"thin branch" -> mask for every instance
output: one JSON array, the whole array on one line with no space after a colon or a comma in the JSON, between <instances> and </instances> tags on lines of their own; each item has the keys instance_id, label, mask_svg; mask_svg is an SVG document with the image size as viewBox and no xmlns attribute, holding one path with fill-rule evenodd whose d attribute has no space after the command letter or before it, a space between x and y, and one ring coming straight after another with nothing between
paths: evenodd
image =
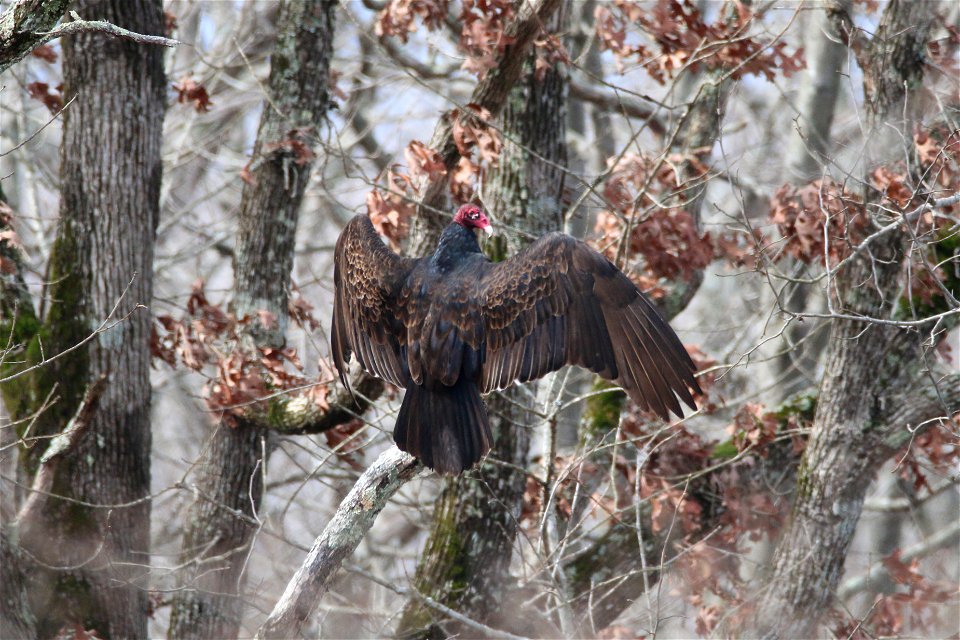
<instances>
[{"instance_id":1,"label":"thin branch","mask_svg":"<svg viewBox=\"0 0 960 640\"><path fill-rule=\"evenodd\" d=\"M570 95L590 103L605 110L630 117L643 119L647 121L651 131L662 136L667 132L664 124L656 115L656 110L632 98L622 95L615 91L606 91L571 77L569 83Z\"/></svg>"},{"instance_id":2,"label":"thin branch","mask_svg":"<svg viewBox=\"0 0 960 640\"><path fill-rule=\"evenodd\" d=\"M0 379L0 384L8 382L46 365L81 347L103 332L108 331L117 325L125 321L139 309L149 309L145 306L139 303L128 313L112 324L107 325L116 312L136 278L137 274L135 272L111 311L95 330L82 340L49 358L41 354L41 360L33 365L9 375Z\"/></svg>"},{"instance_id":3,"label":"thin branch","mask_svg":"<svg viewBox=\"0 0 960 640\"><path fill-rule=\"evenodd\" d=\"M16 151L31 141L53 122L75 101L79 94L76 94L62 107L54 114L40 127L32 134L28 137L9 150L7 151L0 152L0 157L3 157Z\"/></svg>"},{"instance_id":4,"label":"thin branch","mask_svg":"<svg viewBox=\"0 0 960 640\"><path fill-rule=\"evenodd\" d=\"M120 38L143 44L158 45L174 48L182 42L161 36L142 34L128 30L108 22L99 20L89 21L81 19L75 11L71 11L70 16L72 20L62 24L51 31L45 32L37 32L36 35L41 37L37 45L65 36L88 32L100 32Z\"/></svg>"},{"instance_id":5,"label":"thin branch","mask_svg":"<svg viewBox=\"0 0 960 640\"><path fill-rule=\"evenodd\" d=\"M70 12L71 22L64 23L51 30L46 30L55 24L62 14L67 3L62 1L26 0L17 3L0 16L0 74L4 71L27 56L38 47L50 41L63 36L86 32L98 32L144 44L172 47L178 46L181 42L164 37L137 33L117 26L105 21L88 21L81 19L74 11Z\"/></svg>"},{"instance_id":6,"label":"thin branch","mask_svg":"<svg viewBox=\"0 0 960 640\"><path fill-rule=\"evenodd\" d=\"M905 549L900 556L901 562L908 563L915 559L927 556L945 547L955 545L960 539L960 521L939 531L924 541ZM889 571L882 560L873 564L865 574L850 579L843 583L836 594L840 600L844 601L859 593L877 588L884 581L890 578Z\"/></svg>"},{"instance_id":7,"label":"thin branch","mask_svg":"<svg viewBox=\"0 0 960 640\"><path fill-rule=\"evenodd\" d=\"M290 582L268 618L258 631L256 638L286 638L299 636L301 627L317 602L327 590L331 579L347 557L351 555L391 496L422 469L418 460L392 446L381 455L360 478L340 505L321 535L316 540L309 554Z\"/></svg>"},{"instance_id":8,"label":"thin branch","mask_svg":"<svg viewBox=\"0 0 960 640\"><path fill-rule=\"evenodd\" d=\"M929 493L921 498L909 497L911 498L876 498L865 501L864 506L864 511L880 512L880 513L903 512L915 509L921 505L938 496L947 490L957 486L960 481L960 477L952 477L948 481L937 487L930 489Z\"/></svg>"}]
</instances>

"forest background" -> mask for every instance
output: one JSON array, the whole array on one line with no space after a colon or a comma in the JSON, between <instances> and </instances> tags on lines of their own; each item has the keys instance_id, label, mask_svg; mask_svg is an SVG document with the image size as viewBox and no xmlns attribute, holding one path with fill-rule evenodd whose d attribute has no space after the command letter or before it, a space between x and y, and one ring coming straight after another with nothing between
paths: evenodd
<instances>
[{"instance_id":1,"label":"forest background","mask_svg":"<svg viewBox=\"0 0 960 640\"><path fill-rule=\"evenodd\" d=\"M22 0L0 3L0 488L2 637L446 637L452 635L503 637L944 637L958 629L960 321L960 10L952 2L858 2L505 0L221 1ZM459 478L438 479L391 449L399 393L354 371L360 406L340 387L327 359L334 241L351 215L368 213L391 246L417 256L428 252L458 203L481 200L499 232L485 249L499 260L548 230L567 230L601 249L654 298L700 366L700 411L668 425L575 369L488 398L498 443L481 467Z\"/></svg>"}]
</instances>

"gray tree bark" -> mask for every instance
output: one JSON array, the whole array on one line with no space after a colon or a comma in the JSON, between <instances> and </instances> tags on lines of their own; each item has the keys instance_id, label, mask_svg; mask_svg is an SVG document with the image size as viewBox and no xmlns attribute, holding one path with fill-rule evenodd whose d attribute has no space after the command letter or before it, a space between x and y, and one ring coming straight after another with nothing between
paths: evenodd
<instances>
[{"instance_id":1,"label":"gray tree bark","mask_svg":"<svg viewBox=\"0 0 960 640\"><path fill-rule=\"evenodd\" d=\"M276 321L272 324L254 321L248 339L257 346L283 347L288 319L287 306L298 214L313 164L311 157L298 154L296 145L312 148L325 122L329 106L328 81L334 31L335 0L292 0L282 5L277 24L277 44L272 57L268 91L250 165L251 182L244 185L240 208L235 267L233 311L240 317L266 309ZM237 512L251 517L261 503L263 470L269 454L269 425L242 419L234 428L222 423L215 432L200 466L199 488L208 499L195 501L188 514L181 561L190 563L183 580L188 588L174 596L169 638L225 638L238 636L242 616L243 562L255 531L248 519L235 516Z\"/></svg>"},{"instance_id":2,"label":"gray tree bark","mask_svg":"<svg viewBox=\"0 0 960 640\"><path fill-rule=\"evenodd\" d=\"M364 473L338 507L337 511L314 544L308 556L290 582L268 618L258 631L257 637L281 639L303 635L302 626L319 600L327 590L331 580L346 558L351 555L391 496L404 484L423 469L422 465L410 455L392 446L380 456Z\"/></svg>"},{"instance_id":3,"label":"gray tree bark","mask_svg":"<svg viewBox=\"0 0 960 640\"><path fill-rule=\"evenodd\" d=\"M50 436L62 430L95 380L111 377L84 435L52 474L51 495L18 530L20 544L42 563L24 572L38 637L54 635L64 624L80 624L105 638L146 636L148 610L143 579L149 568L150 396L150 317L145 307L151 302L153 249L159 210L162 126L166 86L161 50L89 32L63 39L64 96L75 101L65 114L61 158L61 216L49 267L47 303L38 317L20 296L14 334L24 345L22 375L3 384L4 401L13 418L38 408L52 392L60 399L36 421L32 435ZM76 8L86 16L141 33L163 34L162 6L158 0L140 0L133 2L80 2ZM21 477L28 479L37 472L45 446L21 451Z\"/></svg>"},{"instance_id":4,"label":"gray tree bark","mask_svg":"<svg viewBox=\"0 0 960 640\"><path fill-rule=\"evenodd\" d=\"M524 409L536 387L528 384L525 389L512 389L486 399L495 441L493 450L478 470L445 481L413 586L421 594L472 619L499 628L523 626L524 622L505 597L510 580L509 570L527 478L526 470L533 415ZM558 68L549 69L540 80L533 73L535 56L528 54L523 78L509 93L500 120L505 141L496 169L492 171L485 194L493 222L500 230L487 248L496 260L504 259L546 232L563 230L562 197L566 159L566 73ZM404 637L438 637L471 630L441 616L421 598L414 597L407 601L397 634ZM563 8L546 24L549 31L557 32L563 18Z\"/></svg>"},{"instance_id":5,"label":"gray tree bark","mask_svg":"<svg viewBox=\"0 0 960 640\"><path fill-rule=\"evenodd\" d=\"M797 495L790 521L776 550L772 575L761 593L752 630L763 637L811 637L817 634L818 622L831 603L863 505L864 497L885 451L881 444L889 434L884 428L902 429L902 424L885 425L877 420L892 389L906 389L920 366L918 340L895 327L838 319L832 321L826 363L826 374L822 382L814 425L799 470ZM890 128L909 137L915 89L922 82L925 45L933 15L923 3L893 1L887 6L876 35L858 58L864 73L865 107L871 161L877 161L902 139L889 134ZM902 249L903 233L898 230L881 239L867 255L860 255L836 276L835 285L845 313L883 318L891 300L897 300L899 279L904 257ZM874 194L866 193L865 202L872 202Z\"/></svg>"},{"instance_id":6,"label":"gray tree bark","mask_svg":"<svg viewBox=\"0 0 960 640\"><path fill-rule=\"evenodd\" d=\"M801 83L798 98L798 115L795 128L791 134L787 152L787 166L792 184L802 184L820 177L830 144L830 133L839 90L840 80L847 57L847 49L843 44L835 22L827 13L826 7L822 6L808 14L805 37L805 43L807 67L804 73L807 80ZM849 0L833 0L841 10L849 10Z\"/></svg>"},{"instance_id":7,"label":"gray tree bark","mask_svg":"<svg viewBox=\"0 0 960 640\"><path fill-rule=\"evenodd\" d=\"M492 118L497 118L506 103L508 95L523 73L527 53L544 26L562 4L562 0L534 0L520 5L516 16L503 32L510 42L496 64L476 86L469 101L489 111ZM440 233L449 220L441 213L452 209L447 180L437 180L423 184L420 190L421 200L417 216L412 222L408 254L416 256L426 255L433 252ZM453 140L452 123L448 116L443 116L435 129L429 146L439 152L448 172L459 162L459 153Z\"/></svg>"}]
</instances>

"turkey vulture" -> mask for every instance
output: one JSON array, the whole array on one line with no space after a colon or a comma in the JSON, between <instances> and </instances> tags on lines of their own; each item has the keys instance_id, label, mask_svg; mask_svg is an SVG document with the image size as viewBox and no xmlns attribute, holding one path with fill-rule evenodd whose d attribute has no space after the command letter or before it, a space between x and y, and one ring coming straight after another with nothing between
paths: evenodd
<instances>
[{"instance_id":1,"label":"turkey vulture","mask_svg":"<svg viewBox=\"0 0 960 640\"><path fill-rule=\"evenodd\" d=\"M620 385L640 407L652 410L667 420L670 412L683 417L678 398L695 411L693 393L701 393L694 376L696 368L678 338L645 295L606 258L582 242L558 232L544 236L508 260L494 264L482 253L474 230L493 232L486 215L477 205L463 205L441 235L434 255L417 259L400 257L384 244L367 216L354 216L339 237L335 252L335 293L330 350L341 379L348 388L347 361L352 352L367 372L406 390L393 431L397 446L440 473L457 474L473 466L491 447L491 433L482 394L541 377L568 364L580 365Z\"/></svg>"}]
</instances>

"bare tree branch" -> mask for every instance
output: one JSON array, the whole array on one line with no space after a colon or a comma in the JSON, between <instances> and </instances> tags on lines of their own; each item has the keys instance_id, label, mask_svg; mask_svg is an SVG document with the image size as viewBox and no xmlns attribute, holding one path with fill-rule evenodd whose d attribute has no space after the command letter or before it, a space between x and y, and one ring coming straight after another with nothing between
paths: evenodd
<instances>
[{"instance_id":1,"label":"bare tree branch","mask_svg":"<svg viewBox=\"0 0 960 640\"><path fill-rule=\"evenodd\" d=\"M521 4L516 17L504 30L504 38L510 43L501 54L496 67L492 68L476 86L469 101L489 111L492 117L496 117L503 108L510 90L520 77L526 58L524 54L547 20L561 5L562 0L534 0ZM420 206L411 231L410 254L415 255L424 255L432 251L445 219L436 211L446 209L448 195L447 180L439 179L427 182L420 187L421 199ZM453 123L448 116L439 121L431 139L430 147L438 151L448 171L452 170L459 159L459 153L453 139Z\"/></svg>"},{"instance_id":2,"label":"bare tree branch","mask_svg":"<svg viewBox=\"0 0 960 640\"><path fill-rule=\"evenodd\" d=\"M392 446L381 455L359 479L316 541L303 564L288 584L286 590L257 634L257 638L288 638L298 636L300 628L318 601L328 589L329 581L372 526L377 516L395 492L423 468L416 459Z\"/></svg>"},{"instance_id":3,"label":"bare tree branch","mask_svg":"<svg viewBox=\"0 0 960 640\"><path fill-rule=\"evenodd\" d=\"M660 118L656 117L655 110L632 97L600 89L593 85L571 78L569 82L570 94L575 97L588 102L602 109L615 113L646 120L649 124L650 130L659 135L665 135L666 127Z\"/></svg>"},{"instance_id":4,"label":"bare tree branch","mask_svg":"<svg viewBox=\"0 0 960 640\"><path fill-rule=\"evenodd\" d=\"M100 398L107 385L108 375L104 373L88 387L74 416L59 435L53 438L41 458L39 467L33 481L32 490L16 518L15 525L20 528L21 532L29 528L32 522L36 521L45 501L52 491L56 470L61 460L74 449L89 427L93 416L98 407Z\"/></svg>"},{"instance_id":5,"label":"bare tree branch","mask_svg":"<svg viewBox=\"0 0 960 640\"><path fill-rule=\"evenodd\" d=\"M22 0L17 4L6 11L0 18L0 73L25 57L34 49L54 39L83 32L99 32L143 44L177 47L181 42L164 37L137 33L104 21L89 21L81 19L76 12L70 11L71 20L51 30L44 30L54 25L68 3L60 0L45 2L34 0ZM37 10L38 15L32 15ZM53 23L48 22L53 17Z\"/></svg>"},{"instance_id":6,"label":"bare tree branch","mask_svg":"<svg viewBox=\"0 0 960 640\"><path fill-rule=\"evenodd\" d=\"M926 540L904 549L900 556L901 562L908 563L915 559L925 557L938 550L956 544L960 539L960 521L942 529ZM890 577L889 570L882 560L873 564L865 574L849 579L842 584L837 593L838 597L842 602L859 593L874 589Z\"/></svg>"}]
</instances>

